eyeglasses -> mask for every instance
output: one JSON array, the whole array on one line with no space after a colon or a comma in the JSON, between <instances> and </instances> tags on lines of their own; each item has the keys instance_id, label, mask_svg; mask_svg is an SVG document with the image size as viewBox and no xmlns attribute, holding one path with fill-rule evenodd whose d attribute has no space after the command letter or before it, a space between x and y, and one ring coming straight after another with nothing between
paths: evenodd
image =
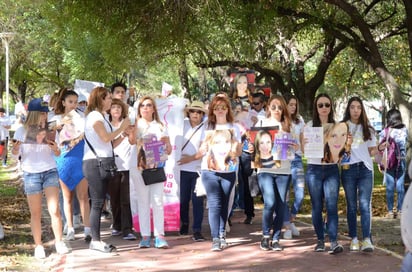
<instances>
[{"instance_id":1,"label":"eyeglasses","mask_svg":"<svg viewBox=\"0 0 412 272\"><path fill-rule=\"evenodd\" d=\"M329 103L321 103L317 104L317 107L320 109L324 107L328 108L332 105Z\"/></svg>"},{"instance_id":2,"label":"eyeglasses","mask_svg":"<svg viewBox=\"0 0 412 272\"><path fill-rule=\"evenodd\" d=\"M191 109L190 108L189 113L195 113L199 114L203 113L203 112L199 110L195 110Z\"/></svg>"},{"instance_id":3,"label":"eyeglasses","mask_svg":"<svg viewBox=\"0 0 412 272\"><path fill-rule=\"evenodd\" d=\"M256 106L261 104L261 102L253 102L252 104Z\"/></svg>"},{"instance_id":4,"label":"eyeglasses","mask_svg":"<svg viewBox=\"0 0 412 272\"><path fill-rule=\"evenodd\" d=\"M140 104L139 107L153 107L153 104L149 103L145 104Z\"/></svg>"},{"instance_id":5,"label":"eyeglasses","mask_svg":"<svg viewBox=\"0 0 412 272\"><path fill-rule=\"evenodd\" d=\"M271 108L271 110L275 110L278 109L280 111L284 110L283 109L283 107L279 105L272 105Z\"/></svg>"},{"instance_id":6,"label":"eyeglasses","mask_svg":"<svg viewBox=\"0 0 412 272\"><path fill-rule=\"evenodd\" d=\"M227 106L223 105L218 105L214 107L214 110L226 110L229 108Z\"/></svg>"}]
</instances>

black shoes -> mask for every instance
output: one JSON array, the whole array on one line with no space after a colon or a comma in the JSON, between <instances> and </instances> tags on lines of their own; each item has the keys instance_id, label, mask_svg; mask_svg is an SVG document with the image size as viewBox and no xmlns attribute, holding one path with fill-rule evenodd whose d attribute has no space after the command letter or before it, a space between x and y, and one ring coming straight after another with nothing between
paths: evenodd
<instances>
[{"instance_id":1,"label":"black shoes","mask_svg":"<svg viewBox=\"0 0 412 272\"><path fill-rule=\"evenodd\" d=\"M270 237L266 237L264 236L261 241L260 246L261 249L265 251L267 251L271 249L270 244Z\"/></svg>"},{"instance_id":2,"label":"black shoes","mask_svg":"<svg viewBox=\"0 0 412 272\"><path fill-rule=\"evenodd\" d=\"M252 219L254 218L250 216L246 216L248 217L242 222L245 224L252 224Z\"/></svg>"},{"instance_id":3,"label":"black shoes","mask_svg":"<svg viewBox=\"0 0 412 272\"><path fill-rule=\"evenodd\" d=\"M196 242L201 242L205 240L205 239L200 232L195 232L193 235L192 239Z\"/></svg>"},{"instance_id":4,"label":"black shoes","mask_svg":"<svg viewBox=\"0 0 412 272\"><path fill-rule=\"evenodd\" d=\"M179 234L182 235L188 235L188 231L189 225L184 223L182 223L180 229Z\"/></svg>"}]
</instances>

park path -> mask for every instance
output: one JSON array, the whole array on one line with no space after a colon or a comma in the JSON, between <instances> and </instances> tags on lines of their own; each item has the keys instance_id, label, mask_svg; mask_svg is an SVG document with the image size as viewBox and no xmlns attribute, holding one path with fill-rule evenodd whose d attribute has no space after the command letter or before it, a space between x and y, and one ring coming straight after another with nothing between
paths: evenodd
<instances>
[{"instance_id":1,"label":"park path","mask_svg":"<svg viewBox=\"0 0 412 272\"><path fill-rule=\"evenodd\" d=\"M281 245L285 247L282 252L264 251L259 249L261 234L261 210L257 210L253 225L246 225L241 223L244 217L241 212L236 212L233 218L233 225L230 232L226 237L230 247L220 252L210 252L211 244L206 212L203 224L205 236L210 239L203 242L193 242L190 236L180 236L177 232L167 233L167 239L171 248L162 250L153 248L141 249L137 248L138 241L126 241L119 237L110 237L110 220L102 220L102 234L103 240L116 246L118 250L116 254L105 254L89 250L87 245L82 239L82 234L76 234L77 240L71 243L72 253L62 256L52 253L43 263L41 267L48 271L161 271L283 271L287 272L304 271L351 271L374 272L381 271L390 272L399 271L403 257L381 249L376 249L372 254L349 252L348 248L350 241L344 237L339 238L346 249L343 253L336 255L331 255L326 252L321 253L312 251L316 241L312 226L299 222L295 225L300 229L301 236L290 240L281 240Z\"/></svg>"}]
</instances>

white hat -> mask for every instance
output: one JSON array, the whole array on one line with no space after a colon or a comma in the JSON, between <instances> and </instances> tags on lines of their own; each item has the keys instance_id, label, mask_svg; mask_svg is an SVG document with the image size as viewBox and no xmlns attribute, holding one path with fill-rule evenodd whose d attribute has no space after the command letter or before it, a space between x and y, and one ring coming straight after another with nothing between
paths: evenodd
<instances>
[{"instance_id":1,"label":"white hat","mask_svg":"<svg viewBox=\"0 0 412 272\"><path fill-rule=\"evenodd\" d=\"M207 111L204 106L204 103L200 101L193 101L190 105L185 108L185 111L188 112L190 110L199 110L205 112L203 113L207 113Z\"/></svg>"},{"instance_id":2,"label":"white hat","mask_svg":"<svg viewBox=\"0 0 412 272\"><path fill-rule=\"evenodd\" d=\"M406 193L403 201L402 208L401 221L400 219L401 225L401 233L402 239L406 248L411 252L412 250L412 189L410 188L409 188Z\"/></svg>"}]
</instances>

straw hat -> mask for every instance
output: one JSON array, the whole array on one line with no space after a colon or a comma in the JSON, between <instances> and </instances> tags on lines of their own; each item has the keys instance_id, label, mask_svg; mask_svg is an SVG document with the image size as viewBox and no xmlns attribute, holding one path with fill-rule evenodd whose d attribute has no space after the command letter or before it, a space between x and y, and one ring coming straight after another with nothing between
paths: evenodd
<instances>
[{"instance_id":1,"label":"straw hat","mask_svg":"<svg viewBox=\"0 0 412 272\"><path fill-rule=\"evenodd\" d=\"M193 101L190 105L185 108L185 111L188 112L190 110L199 110L204 112L202 113L207 113L207 112L204 106L204 103L200 101Z\"/></svg>"}]
</instances>

